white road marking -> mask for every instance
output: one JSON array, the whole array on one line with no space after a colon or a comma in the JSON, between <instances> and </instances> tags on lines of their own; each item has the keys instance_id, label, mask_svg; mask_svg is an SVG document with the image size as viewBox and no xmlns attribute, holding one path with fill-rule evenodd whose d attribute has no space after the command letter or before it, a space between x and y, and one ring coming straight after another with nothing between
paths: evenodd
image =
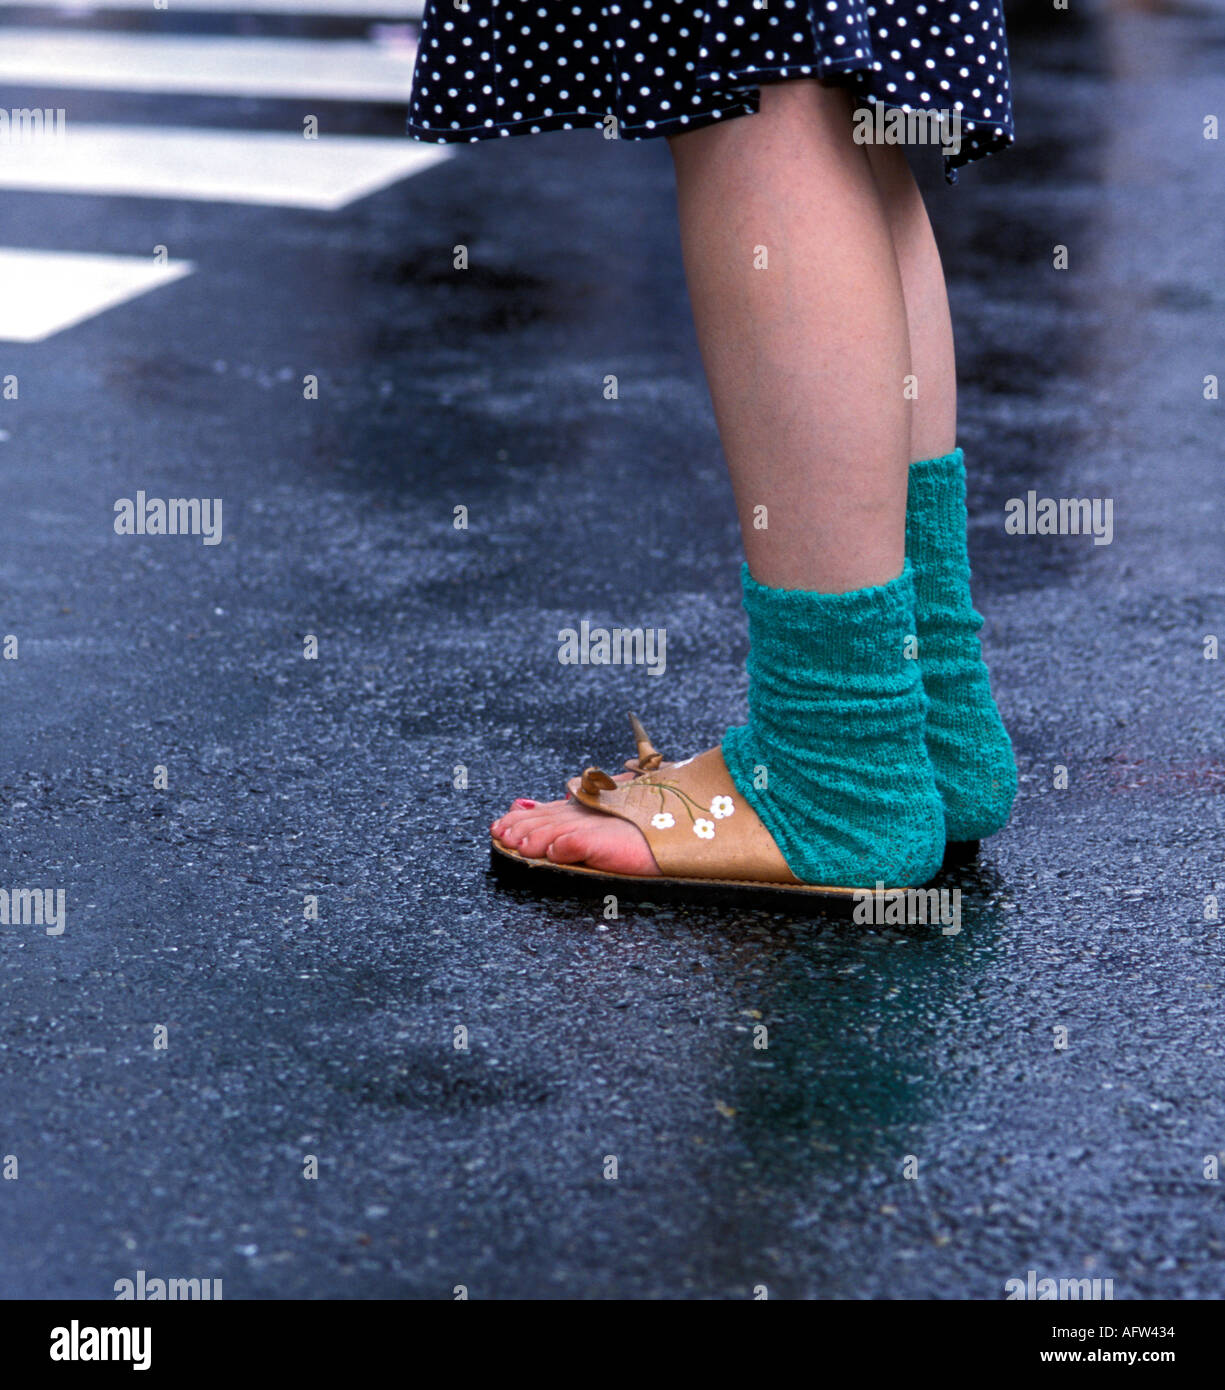
<instances>
[{"instance_id":1,"label":"white road marking","mask_svg":"<svg viewBox=\"0 0 1225 1390\"><path fill-rule=\"evenodd\" d=\"M170 261L160 265L145 257L88 254L0 247L0 341L36 343L135 297L190 274L195 267L188 261Z\"/></svg>"},{"instance_id":2,"label":"white road marking","mask_svg":"<svg viewBox=\"0 0 1225 1390\"><path fill-rule=\"evenodd\" d=\"M68 121L64 140L14 144L0 149L0 188L33 191L187 199L333 211L433 165L450 154L441 147L420 144L409 139L323 135L314 141L295 134L139 125L75 125Z\"/></svg>"},{"instance_id":3,"label":"white road marking","mask_svg":"<svg viewBox=\"0 0 1225 1390\"><path fill-rule=\"evenodd\" d=\"M295 97L407 104L417 43L406 35L385 41L247 38L69 31L17 27L4 29L0 50L0 82L21 86L142 92L242 95L270 98Z\"/></svg>"},{"instance_id":4,"label":"white road marking","mask_svg":"<svg viewBox=\"0 0 1225 1390\"><path fill-rule=\"evenodd\" d=\"M417 19L423 15L425 0L167 0L169 12L206 12L334 17ZM157 10L151 0L98 0L94 3L56 3L52 0L4 0L4 8L33 8L53 11L66 15L93 15L101 12L138 10L148 12L154 17L167 12Z\"/></svg>"}]
</instances>

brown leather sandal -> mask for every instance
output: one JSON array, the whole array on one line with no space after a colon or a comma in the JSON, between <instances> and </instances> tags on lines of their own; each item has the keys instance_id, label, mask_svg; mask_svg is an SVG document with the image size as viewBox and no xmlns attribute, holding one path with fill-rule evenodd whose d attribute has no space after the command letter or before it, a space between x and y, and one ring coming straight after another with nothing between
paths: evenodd
<instances>
[{"instance_id":1,"label":"brown leather sandal","mask_svg":"<svg viewBox=\"0 0 1225 1390\"><path fill-rule=\"evenodd\" d=\"M862 888L802 884L790 870L770 833L732 781L718 746L681 762L667 763L651 743L640 721L630 714L638 752L626 765L634 779L620 784L595 766L566 782L569 793L586 807L630 821L644 834L661 875L628 875L525 857L492 836L491 864L498 877L537 892L589 897L611 894L627 899L791 911L828 908L835 901L850 905Z\"/></svg>"}]
</instances>

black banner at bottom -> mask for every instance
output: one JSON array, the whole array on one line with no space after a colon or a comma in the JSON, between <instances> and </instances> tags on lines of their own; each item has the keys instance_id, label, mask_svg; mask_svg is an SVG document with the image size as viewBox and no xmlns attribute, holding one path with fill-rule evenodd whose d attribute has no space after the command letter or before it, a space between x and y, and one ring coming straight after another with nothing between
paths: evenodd
<instances>
[{"instance_id":1,"label":"black banner at bottom","mask_svg":"<svg viewBox=\"0 0 1225 1390\"><path fill-rule=\"evenodd\" d=\"M437 1372L440 1360L465 1380L485 1369L502 1376L510 1370L577 1375L657 1375L668 1363L691 1375L710 1365L716 1375L740 1374L739 1356L751 1376L773 1375L793 1353L810 1372L837 1366L840 1374L919 1374L953 1369L990 1376L995 1371L1033 1375L1052 1367L1089 1366L1216 1368L1220 1304L1039 1300L1035 1301L831 1302L788 1303L773 1316L763 1308L732 1324L725 1304L664 1302L629 1310L625 1304L567 1303L559 1321L557 1303L487 1303L441 1323L432 1304L378 1302L13 1302L0 1304L0 1326L8 1375L30 1373L52 1385L63 1375L86 1380L102 1375L173 1377L273 1372L317 1381L330 1372L384 1375L390 1363L406 1379ZM587 1333L596 1363L589 1371L575 1355L575 1336ZM634 1334L653 1333L649 1354Z\"/></svg>"}]
</instances>

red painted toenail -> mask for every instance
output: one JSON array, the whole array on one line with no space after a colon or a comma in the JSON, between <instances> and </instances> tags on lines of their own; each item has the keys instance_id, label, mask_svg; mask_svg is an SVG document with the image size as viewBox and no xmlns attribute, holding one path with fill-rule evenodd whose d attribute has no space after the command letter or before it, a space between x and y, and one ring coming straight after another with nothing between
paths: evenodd
<instances>
[{"instance_id":1,"label":"red painted toenail","mask_svg":"<svg viewBox=\"0 0 1225 1390\"><path fill-rule=\"evenodd\" d=\"M515 804L520 807L527 809L531 809L536 807L537 803L533 800L525 798L518 798Z\"/></svg>"}]
</instances>

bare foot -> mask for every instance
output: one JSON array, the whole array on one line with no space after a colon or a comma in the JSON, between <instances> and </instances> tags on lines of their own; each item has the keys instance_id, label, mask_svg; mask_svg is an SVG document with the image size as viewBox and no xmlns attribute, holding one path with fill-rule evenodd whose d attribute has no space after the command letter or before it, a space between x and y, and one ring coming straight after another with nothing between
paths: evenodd
<instances>
[{"instance_id":1,"label":"bare foot","mask_svg":"<svg viewBox=\"0 0 1225 1390\"><path fill-rule=\"evenodd\" d=\"M543 803L519 798L503 817L493 823L490 832L506 845L527 858L542 858L557 864L581 864L601 871L643 876L660 874L644 836L636 826L615 816L591 810L571 799ZM618 776L618 781L630 779Z\"/></svg>"}]
</instances>

